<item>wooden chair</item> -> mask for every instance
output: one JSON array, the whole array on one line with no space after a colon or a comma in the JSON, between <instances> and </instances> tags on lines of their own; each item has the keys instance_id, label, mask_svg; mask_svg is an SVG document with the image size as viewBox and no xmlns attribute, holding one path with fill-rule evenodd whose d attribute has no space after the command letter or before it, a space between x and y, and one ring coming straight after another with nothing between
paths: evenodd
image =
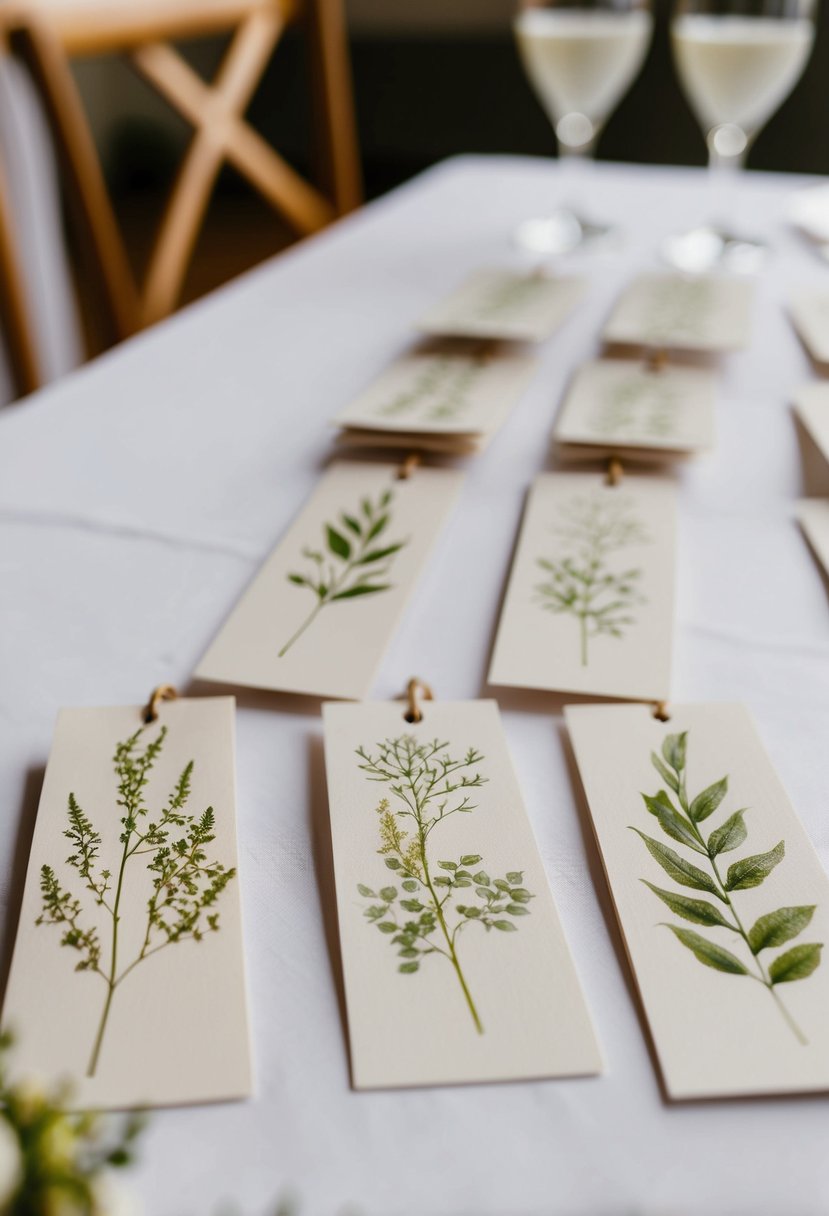
<instances>
[{"instance_id":1,"label":"wooden chair","mask_svg":"<svg viewBox=\"0 0 829 1216\"><path fill-rule=\"evenodd\" d=\"M361 185L342 0L8 0L0 6L0 32L27 64L40 91L61 161L68 200L72 207L103 310L107 343L117 341L169 314L175 308L218 172L226 160L284 217L299 236L313 233L360 203ZM139 73L195 128L160 223L144 283L136 284L70 66L71 57L123 52ZM315 141L322 174L321 189L304 180L245 120L244 113L284 29L294 21L304 24L311 57ZM8 224L4 223L2 179L0 174L0 309L17 356L23 389L30 389L36 380ZM186 62L170 43L217 33L231 33L231 39L214 81L208 85Z\"/></svg>"}]
</instances>

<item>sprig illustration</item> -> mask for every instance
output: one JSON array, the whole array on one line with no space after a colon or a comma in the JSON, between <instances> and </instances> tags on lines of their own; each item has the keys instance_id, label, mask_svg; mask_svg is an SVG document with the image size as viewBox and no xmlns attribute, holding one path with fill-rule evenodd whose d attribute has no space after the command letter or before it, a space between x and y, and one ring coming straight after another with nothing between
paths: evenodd
<instances>
[{"instance_id":1,"label":"sprig illustration","mask_svg":"<svg viewBox=\"0 0 829 1216\"><path fill-rule=\"evenodd\" d=\"M763 959L764 952L786 944L810 925L816 905L786 906L761 916L746 930L735 905L734 893L758 887L784 859L786 843L782 840L766 852L737 859L722 875L720 855L740 847L748 837L744 818L749 808L735 810L706 837L699 826L719 809L728 792L728 777L724 777L690 799L686 786L686 759L688 732L666 736L660 754L652 753L651 762L675 798L663 787L653 796L642 794L645 805L667 836L706 861L708 871L634 827L650 854L676 884L714 896L723 907L642 881L673 913L692 923L737 934L748 956L748 963L715 941L695 931L669 923L665 925L702 964L724 973L752 978L767 989L798 1041L804 1045L808 1042L783 1003L777 988L781 984L808 978L820 964L822 943L803 943L787 949L768 962Z\"/></svg>"},{"instance_id":2,"label":"sprig illustration","mask_svg":"<svg viewBox=\"0 0 829 1216\"><path fill-rule=\"evenodd\" d=\"M410 388L401 391L376 410L379 417L396 417L420 411L427 421L451 420L469 406L469 391L478 379L487 360L485 355L480 354L461 360L444 355L435 356L428 359L413 380Z\"/></svg>"},{"instance_id":3,"label":"sprig illustration","mask_svg":"<svg viewBox=\"0 0 829 1216\"><path fill-rule=\"evenodd\" d=\"M386 784L395 804L383 796L377 807L381 855L402 886L387 885L376 889L358 883L359 895L373 901L363 913L397 948L400 974L415 974L429 955L441 956L451 964L478 1034L485 1032L461 965L458 949L460 935L473 923L488 931L515 932L515 919L529 914L530 893L523 885L523 872L514 870L494 879L481 867L482 857L476 853L464 853L456 860L433 860L428 844L433 831L453 815L470 813L476 809L468 792L485 784L477 765L485 758L472 747L460 759L451 756L448 742L436 739L420 745L411 734L377 743L375 755L358 748L359 766L371 781ZM459 892L469 890L466 903L455 902Z\"/></svg>"},{"instance_id":4,"label":"sprig illustration","mask_svg":"<svg viewBox=\"0 0 829 1216\"><path fill-rule=\"evenodd\" d=\"M648 542L649 538L629 500L615 492L611 499L605 495L577 496L561 507L562 524L552 530L562 539L563 554L554 558L537 558L537 565L548 575L535 589L540 607L555 614L570 614L578 621L581 665L588 666L590 639L600 636L621 638L625 627L635 623L631 610L634 605L646 602L639 589L642 571L636 568L612 569L608 560L623 548Z\"/></svg>"},{"instance_id":5,"label":"sprig illustration","mask_svg":"<svg viewBox=\"0 0 829 1216\"><path fill-rule=\"evenodd\" d=\"M638 376L629 376L614 383L608 392L596 396L591 413L591 424L596 433L617 438L628 438L644 433L657 438L666 438L675 434L677 413L678 395L675 389L660 379L659 373L651 373L646 381Z\"/></svg>"},{"instance_id":6,"label":"sprig illustration","mask_svg":"<svg viewBox=\"0 0 829 1216\"><path fill-rule=\"evenodd\" d=\"M704 280L696 279L665 278L651 283L646 297L647 306L643 316L643 338L649 343L656 346L684 339L704 340L707 334L713 294L712 284Z\"/></svg>"},{"instance_id":7,"label":"sprig illustration","mask_svg":"<svg viewBox=\"0 0 829 1216\"><path fill-rule=\"evenodd\" d=\"M392 490L385 490L374 503L368 498L363 499L358 510L352 513L341 512L338 522L324 524L325 552L307 547L301 551L311 566L306 573L290 573L287 580L295 586L311 591L316 601L308 616L280 650L278 657L283 657L328 605L390 590L391 584L387 580L395 556L408 541L387 542L382 538L391 521Z\"/></svg>"},{"instance_id":8,"label":"sprig illustration","mask_svg":"<svg viewBox=\"0 0 829 1216\"><path fill-rule=\"evenodd\" d=\"M219 916L214 908L223 890L235 876L235 871L207 858L206 847L214 840L215 814L210 806L199 816L186 813L194 764L192 759L185 767L156 818L150 819L146 798L149 775L164 748L168 728L162 727L156 737L145 742L147 726L117 744L113 760L117 780L120 856L116 873L98 866L102 837L71 792L68 797L68 827L64 834L73 847L65 864L76 871L90 897L83 902L64 886L50 865L41 866L42 911L35 923L58 925L62 932L60 944L79 953L75 970L92 972L102 978L106 991L86 1075L95 1076L115 993L136 967L169 946L189 939L196 942L219 929ZM141 914L142 945L126 963L120 953L123 938L124 900L129 884L142 880L147 895ZM126 903L137 912L142 905L131 895ZM98 908L103 927L91 921Z\"/></svg>"}]
</instances>

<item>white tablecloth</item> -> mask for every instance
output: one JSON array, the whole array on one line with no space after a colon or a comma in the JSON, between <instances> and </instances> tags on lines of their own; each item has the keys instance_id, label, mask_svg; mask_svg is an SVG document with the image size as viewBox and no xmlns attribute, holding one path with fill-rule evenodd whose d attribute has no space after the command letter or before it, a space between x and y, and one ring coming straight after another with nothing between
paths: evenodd
<instances>
[{"instance_id":1,"label":"white tablecloth","mask_svg":"<svg viewBox=\"0 0 829 1216\"><path fill-rule=\"evenodd\" d=\"M0 783L4 829L1 868L8 949L38 790L58 705L137 703L162 680L184 685L207 641L314 484L332 444L326 421L406 344L417 315L475 266L518 262L509 240L515 223L554 202L556 173L546 162L466 158L450 162L62 382L0 422ZM151 1216L213 1212L222 1196L257 1214L286 1189L301 1197L303 1216L332 1216L350 1204L365 1216L623 1216L817 1216L829 1210L829 1102L821 1098L672 1106L664 1102L563 736L556 697L501 695L506 727L532 820L607 1060L602 1079L362 1095L351 1092L332 945L327 828L318 715L315 703L247 693L239 701L238 752L241 858L257 1090L251 1103L158 1113L152 1120L135 1183ZM810 369L781 307L789 285L827 280L827 271L783 224L786 200L798 180L750 175L747 214L774 241L775 255L759 285L753 347L727 361L718 413L719 447L682 472L675 699L745 700L825 864L829 865L829 608L827 589L791 517L803 484L802 462L787 402ZM470 461L467 487L383 665L375 696L396 696L414 672L428 679L444 699L479 695L525 489L545 461L553 415L571 368L596 352L599 326L619 288L636 269L654 265L660 236L702 217L708 200L702 173L598 166L592 206L622 222L630 238L623 252L586 261L590 298L542 352L542 369L511 420L486 455Z\"/></svg>"}]
</instances>

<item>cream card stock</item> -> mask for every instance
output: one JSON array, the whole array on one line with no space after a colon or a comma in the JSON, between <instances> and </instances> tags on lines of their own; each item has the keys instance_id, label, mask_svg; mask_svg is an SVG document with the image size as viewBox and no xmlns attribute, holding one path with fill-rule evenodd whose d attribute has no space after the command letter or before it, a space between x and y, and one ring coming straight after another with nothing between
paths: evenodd
<instances>
[{"instance_id":1,"label":"cream card stock","mask_svg":"<svg viewBox=\"0 0 829 1216\"><path fill-rule=\"evenodd\" d=\"M548 338L562 323L584 294L584 280L571 277L555 277L540 273L522 273L501 269L483 269L473 274L454 292L430 310L420 321L419 329L430 334L482 338L497 338L522 341L541 341Z\"/></svg>"},{"instance_id":2,"label":"cream card stock","mask_svg":"<svg viewBox=\"0 0 829 1216\"><path fill-rule=\"evenodd\" d=\"M829 462L829 385L816 383L803 386L796 394L794 404L795 412L825 459Z\"/></svg>"},{"instance_id":3,"label":"cream card stock","mask_svg":"<svg viewBox=\"0 0 829 1216\"><path fill-rule=\"evenodd\" d=\"M233 698L182 700L162 707L159 720L145 726L138 708L65 709L60 713L40 799L2 1023L14 1036L13 1075L69 1080L75 1106L111 1108L189 1103L244 1097L252 1091L237 864Z\"/></svg>"},{"instance_id":4,"label":"cream card stock","mask_svg":"<svg viewBox=\"0 0 829 1216\"><path fill-rule=\"evenodd\" d=\"M647 706L567 706L565 714L611 892L669 1095L678 1099L829 1090L829 967L821 963L822 945L829 937L829 881L743 707L725 704L671 706L669 723L659 722Z\"/></svg>"},{"instance_id":5,"label":"cream card stock","mask_svg":"<svg viewBox=\"0 0 829 1216\"><path fill-rule=\"evenodd\" d=\"M662 700L669 695L674 608L675 487L669 479L626 475L620 485L610 486L602 474L571 472L541 474L531 488L500 620L489 675L491 684L596 694L623 698Z\"/></svg>"},{"instance_id":6,"label":"cream card stock","mask_svg":"<svg viewBox=\"0 0 829 1216\"><path fill-rule=\"evenodd\" d=\"M821 564L827 576L829 576L829 499L806 499L799 502L796 509L799 522L810 545Z\"/></svg>"},{"instance_id":7,"label":"cream card stock","mask_svg":"<svg viewBox=\"0 0 829 1216\"><path fill-rule=\"evenodd\" d=\"M566 1076L599 1072L602 1060L507 749L495 702L426 703L421 722L408 723L403 704L324 705L325 748L339 922L354 1084L356 1088L414 1086Z\"/></svg>"},{"instance_id":8,"label":"cream card stock","mask_svg":"<svg viewBox=\"0 0 829 1216\"><path fill-rule=\"evenodd\" d=\"M794 293L790 301L790 314L796 330L812 358L820 363L829 364L829 293L824 290L804 289Z\"/></svg>"},{"instance_id":9,"label":"cream card stock","mask_svg":"<svg viewBox=\"0 0 829 1216\"><path fill-rule=\"evenodd\" d=\"M459 492L463 475L455 471L420 467L404 480L393 465L343 461L329 467L303 509L240 600L197 668L199 678L230 684L334 697L359 698L367 694L384 652L439 531Z\"/></svg>"},{"instance_id":10,"label":"cream card stock","mask_svg":"<svg viewBox=\"0 0 829 1216\"><path fill-rule=\"evenodd\" d=\"M729 351L746 346L750 339L751 313L754 290L752 284L742 279L710 276L688 277L670 274L642 274L631 283L619 299L603 332L606 343L716 353Z\"/></svg>"}]
</instances>

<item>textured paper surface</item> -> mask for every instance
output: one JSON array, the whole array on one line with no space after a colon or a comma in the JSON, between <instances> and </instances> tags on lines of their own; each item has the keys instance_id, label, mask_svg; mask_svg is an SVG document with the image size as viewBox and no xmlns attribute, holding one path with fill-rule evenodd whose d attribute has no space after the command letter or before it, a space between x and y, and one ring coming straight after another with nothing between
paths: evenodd
<instances>
[{"instance_id":1,"label":"textured paper surface","mask_svg":"<svg viewBox=\"0 0 829 1216\"><path fill-rule=\"evenodd\" d=\"M797 517L803 531L825 572L829 577L829 500L821 499L806 499L799 502L796 507Z\"/></svg>"},{"instance_id":2,"label":"textured paper surface","mask_svg":"<svg viewBox=\"0 0 829 1216\"><path fill-rule=\"evenodd\" d=\"M669 695L674 608L675 488L669 479L626 475L619 486L609 486L603 474L572 472L540 474L531 488L500 620L489 675L492 684L598 694L623 698L661 700Z\"/></svg>"},{"instance_id":3,"label":"textured paper surface","mask_svg":"<svg viewBox=\"0 0 829 1216\"><path fill-rule=\"evenodd\" d=\"M167 728L161 751L148 773L144 796L147 815L136 814L130 855L124 866L120 897L115 974L120 977L146 946L145 957L115 986L92 1078L88 1074L104 1012L113 958L113 917L125 847L121 841L123 809L113 758L117 748L142 726L141 710L134 708L66 709L60 713L40 799L2 1023L16 1035L12 1059L14 1075L71 1082L73 1105L110 1108L188 1103L244 1097L251 1092L250 1065L238 874L231 878L210 904L172 942L159 924L148 922L155 872L147 868L159 854L145 838L151 824L161 825L163 810L186 765L193 760L190 794L177 814L200 817L211 807L215 821L201 867L222 863L226 871L237 867L233 698L182 700L161 707L159 720L143 729L136 746L137 756ZM109 884L103 905L68 857L81 855L76 840L68 841L70 793L99 836L88 882ZM61 887L80 907L73 922L35 924L44 909L42 866L49 866ZM193 851L188 825L179 823L164 828L175 856L165 878L181 873ZM100 957L97 969L75 970L89 955L60 939L73 930L97 933ZM156 899L159 914L172 930L192 908L192 894L180 888L173 906ZM206 917L217 914L217 931L211 931ZM195 878L200 891L208 880L203 872ZM186 840L183 853L174 849L179 840Z\"/></svg>"},{"instance_id":4,"label":"textured paper surface","mask_svg":"<svg viewBox=\"0 0 829 1216\"><path fill-rule=\"evenodd\" d=\"M421 723L406 723L403 704L325 705L324 710L326 760L338 909L354 1086L368 1088L508 1080L596 1073L602 1068L599 1051L509 755L495 702L426 703ZM458 960L459 975L448 953L447 937L438 926L430 936L435 952L401 955L400 950L429 949L425 938L408 947L398 939L407 922L417 922L432 901L428 883L432 883ZM374 780L360 765L379 757L386 740L398 750L387 779ZM510 908L493 914L499 924L486 929L479 915L464 917L457 908L498 906L485 896L488 889ZM418 848L419 826L410 812L419 812L423 823L436 816L435 826L425 829L425 868ZM400 857L410 860L413 841L420 881L407 878ZM482 782L446 792L445 784L472 780L476 773ZM406 832L397 849L388 847L390 829ZM447 757L457 766L441 777ZM403 909L401 898L415 902ZM453 811L466 800L467 810ZM427 749L422 761L416 749Z\"/></svg>"},{"instance_id":5,"label":"textured paper surface","mask_svg":"<svg viewBox=\"0 0 829 1216\"><path fill-rule=\"evenodd\" d=\"M679 275L643 274L636 278L621 295L604 330L603 336L606 342L651 347L717 353L747 346L750 338L753 285L745 280L711 276L685 277Z\"/></svg>"},{"instance_id":6,"label":"textured paper surface","mask_svg":"<svg viewBox=\"0 0 829 1216\"><path fill-rule=\"evenodd\" d=\"M713 447L716 378L709 370L683 367L662 367L657 370L626 360L604 359L584 364L575 375L558 416L553 438L561 445L589 445L594 449L652 449L658 452L692 452Z\"/></svg>"},{"instance_id":7,"label":"textured paper surface","mask_svg":"<svg viewBox=\"0 0 829 1216\"><path fill-rule=\"evenodd\" d=\"M825 459L829 462L829 385L819 384L809 384L800 388L795 396L794 407L797 415Z\"/></svg>"},{"instance_id":8,"label":"textured paper surface","mask_svg":"<svg viewBox=\"0 0 829 1216\"><path fill-rule=\"evenodd\" d=\"M490 436L500 427L519 398L536 366L536 359L524 353L477 341L447 340L427 343L393 362L372 385L333 420L337 425L359 430L449 437Z\"/></svg>"},{"instance_id":9,"label":"textured paper surface","mask_svg":"<svg viewBox=\"0 0 829 1216\"><path fill-rule=\"evenodd\" d=\"M817 856L768 759L746 710L736 704L672 706L670 722L660 723L646 706L567 706L565 714L610 888L668 1092L673 1098L696 1098L829 1089L829 968L824 961L809 976L767 987L761 980L703 965L666 925L690 932L730 954L752 974L769 975L776 961L790 951L829 939L829 884ZM665 833L642 799L669 788L650 760L653 751L663 763L662 746L667 736L686 732L684 780L688 802L727 777L727 789L715 810L696 825L705 842L739 810L744 809L745 840L714 858L725 883L731 866L774 849L783 840L783 857L758 884L730 890L731 907L707 890L681 885L656 861L632 826L712 876L710 857L689 849ZM761 948L756 956L735 929L693 922L675 913L644 882L707 905L730 921L739 920L748 935L761 918L780 909L814 908L810 922L788 941ZM666 795L677 805L679 797L670 790Z\"/></svg>"},{"instance_id":10,"label":"textured paper surface","mask_svg":"<svg viewBox=\"0 0 829 1216\"><path fill-rule=\"evenodd\" d=\"M473 274L454 292L431 309L419 322L419 329L432 334L530 341L541 341L549 337L561 324L583 295L585 288L583 279L568 277L555 277L534 273L528 274L499 269L483 269Z\"/></svg>"},{"instance_id":11,"label":"textured paper surface","mask_svg":"<svg viewBox=\"0 0 829 1216\"><path fill-rule=\"evenodd\" d=\"M789 305L789 311L796 330L812 358L821 363L829 363L829 292L806 289L794 292Z\"/></svg>"},{"instance_id":12,"label":"textured paper surface","mask_svg":"<svg viewBox=\"0 0 829 1216\"><path fill-rule=\"evenodd\" d=\"M450 470L417 468L407 480L398 478L398 466L344 461L330 467L301 512L258 573L196 669L198 677L225 683L332 697L359 698L367 694L380 661L438 533L459 492L463 474ZM347 597L330 600L316 612L319 596L296 579L323 579L323 585ZM374 593L350 595L360 585L385 588ZM367 560L394 547L387 560ZM358 536L348 523L349 518L362 528ZM373 507L371 518L365 513L364 502ZM381 520L386 521L379 532L374 531Z\"/></svg>"}]
</instances>

